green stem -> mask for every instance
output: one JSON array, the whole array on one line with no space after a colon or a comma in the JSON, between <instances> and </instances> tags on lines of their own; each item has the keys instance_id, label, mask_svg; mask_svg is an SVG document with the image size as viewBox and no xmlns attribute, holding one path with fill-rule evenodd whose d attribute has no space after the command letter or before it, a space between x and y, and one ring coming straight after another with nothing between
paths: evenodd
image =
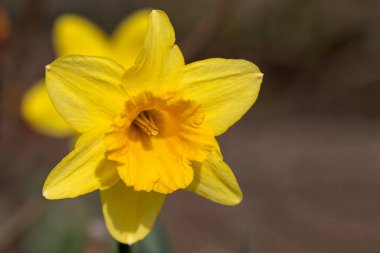
<instances>
[{"instance_id":1,"label":"green stem","mask_svg":"<svg viewBox=\"0 0 380 253\"><path fill-rule=\"evenodd\" d=\"M119 253L132 253L132 248L131 246L126 244L118 243L119 249Z\"/></svg>"}]
</instances>

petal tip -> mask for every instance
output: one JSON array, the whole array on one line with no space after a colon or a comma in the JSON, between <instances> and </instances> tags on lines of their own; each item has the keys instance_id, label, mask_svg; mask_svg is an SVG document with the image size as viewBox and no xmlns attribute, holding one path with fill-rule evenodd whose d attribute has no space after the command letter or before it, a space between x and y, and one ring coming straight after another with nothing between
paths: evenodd
<instances>
[{"instance_id":1,"label":"petal tip","mask_svg":"<svg viewBox=\"0 0 380 253\"><path fill-rule=\"evenodd\" d=\"M43 186L42 194L44 198L50 200L55 199L52 193L51 188L52 187L49 187L45 182L44 188Z\"/></svg>"},{"instance_id":2,"label":"petal tip","mask_svg":"<svg viewBox=\"0 0 380 253\"><path fill-rule=\"evenodd\" d=\"M47 185L45 184L42 191L42 194L45 199L51 200L62 199L58 193L57 195L57 193L53 187L50 186L52 185Z\"/></svg>"},{"instance_id":3,"label":"petal tip","mask_svg":"<svg viewBox=\"0 0 380 253\"><path fill-rule=\"evenodd\" d=\"M108 230L112 237L117 241L124 244L131 246L136 243L144 239L150 231L148 231L148 233L138 236L136 236L132 233L128 232L120 234L121 233L114 233L114 231L107 226ZM107 221L106 224L107 225Z\"/></svg>"},{"instance_id":4,"label":"petal tip","mask_svg":"<svg viewBox=\"0 0 380 253\"><path fill-rule=\"evenodd\" d=\"M134 242L134 241L132 237L128 237L127 242L127 244L131 246Z\"/></svg>"},{"instance_id":5,"label":"petal tip","mask_svg":"<svg viewBox=\"0 0 380 253\"><path fill-rule=\"evenodd\" d=\"M163 17L169 19L169 18L165 12L161 10L152 10L150 15L151 15L152 18L158 18Z\"/></svg>"},{"instance_id":6,"label":"petal tip","mask_svg":"<svg viewBox=\"0 0 380 253\"><path fill-rule=\"evenodd\" d=\"M151 13L153 15L161 14L164 12L160 10L152 10Z\"/></svg>"},{"instance_id":7,"label":"petal tip","mask_svg":"<svg viewBox=\"0 0 380 253\"><path fill-rule=\"evenodd\" d=\"M243 198L242 194L241 194L234 196L227 200L222 201L224 202L219 202L219 203L224 205L227 206L236 206L240 204L242 202Z\"/></svg>"},{"instance_id":8,"label":"petal tip","mask_svg":"<svg viewBox=\"0 0 380 253\"><path fill-rule=\"evenodd\" d=\"M236 197L236 198L232 204L233 205L237 205L241 203L243 199L243 196L240 192L240 195Z\"/></svg>"},{"instance_id":9,"label":"petal tip","mask_svg":"<svg viewBox=\"0 0 380 253\"><path fill-rule=\"evenodd\" d=\"M49 200L53 199L51 195L48 193L50 192L44 189L42 193L42 194L45 199L49 199Z\"/></svg>"}]
</instances>

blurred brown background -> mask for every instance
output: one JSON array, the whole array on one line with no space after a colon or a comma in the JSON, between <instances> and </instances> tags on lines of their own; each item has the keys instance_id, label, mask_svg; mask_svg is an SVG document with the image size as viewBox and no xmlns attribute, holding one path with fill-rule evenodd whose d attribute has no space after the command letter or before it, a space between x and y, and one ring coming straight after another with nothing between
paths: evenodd
<instances>
[{"instance_id":1,"label":"blurred brown background","mask_svg":"<svg viewBox=\"0 0 380 253\"><path fill-rule=\"evenodd\" d=\"M169 15L177 33L177 42L184 52L187 62L211 57L244 58L257 64L265 75L259 100L244 118L219 139L225 159L233 169L240 183L244 196L243 202L237 207L224 207L186 192L180 192L170 196L160 215L161 224L167 234L173 252L190 253L302 252L319 253L380 252L380 205L378 201L380 184L380 1L374 0L303 1L299 0L194 0L190 1L180 0L106 0L8 0L1 3L0 20L0 218L0 251L36 253L53 252L112 252L112 241L104 229L97 192L72 200L46 201L41 198L42 185L49 171L68 151L69 141L49 138L33 132L20 117L19 108L22 95L31 84L43 76L44 66L54 59L50 34L53 20L62 13L73 12L91 18L109 33L125 15L141 7L150 7L164 10Z\"/></svg>"}]
</instances>

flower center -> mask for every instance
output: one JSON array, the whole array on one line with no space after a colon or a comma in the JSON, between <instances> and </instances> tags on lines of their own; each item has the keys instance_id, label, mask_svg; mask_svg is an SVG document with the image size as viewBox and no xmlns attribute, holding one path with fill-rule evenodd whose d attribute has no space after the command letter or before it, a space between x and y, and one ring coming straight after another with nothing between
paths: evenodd
<instances>
[{"instance_id":1,"label":"flower center","mask_svg":"<svg viewBox=\"0 0 380 253\"><path fill-rule=\"evenodd\" d=\"M105 134L104 142L107 148L105 156L108 160L116 163L118 174L126 185L132 187L136 191L154 191L164 194L168 194L180 189L184 189L193 181L194 175L193 162L204 162L215 144L213 132L205 120L205 113L199 103L186 100L178 93L168 93L158 96L148 92L144 92L138 96L132 97L125 103L125 110L120 113Z\"/></svg>"},{"instance_id":2,"label":"flower center","mask_svg":"<svg viewBox=\"0 0 380 253\"><path fill-rule=\"evenodd\" d=\"M158 127L155 125L152 114L150 111L144 111L140 112L136 119L133 122L133 124L146 134L150 136L154 136L158 135L159 131Z\"/></svg>"}]
</instances>

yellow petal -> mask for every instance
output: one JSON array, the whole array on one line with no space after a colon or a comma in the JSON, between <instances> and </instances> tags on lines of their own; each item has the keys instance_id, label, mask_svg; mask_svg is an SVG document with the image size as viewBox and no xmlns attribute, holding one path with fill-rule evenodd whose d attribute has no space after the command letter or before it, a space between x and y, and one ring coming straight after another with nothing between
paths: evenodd
<instances>
[{"instance_id":1,"label":"yellow petal","mask_svg":"<svg viewBox=\"0 0 380 253\"><path fill-rule=\"evenodd\" d=\"M124 78L124 84L128 93L138 93L144 90L149 90L155 92L160 92L175 89L178 87L178 83L182 75L184 64L184 60L181 52L175 44L174 46L175 38L174 30L167 15L161 11L152 11L150 15L147 31L143 48L137 58L134 66L128 70Z\"/></svg>"},{"instance_id":2,"label":"yellow petal","mask_svg":"<svg viewBox=\"0 0 380 253\"><path fill-rule=\"evenodd\" d=\"M181 84L181 89L185 97L201 103L206 112L206 119L214 130L215 135L220 135L243 116L253 104L256 100L259 92L263 76L257 66L250 62L243 60L209 59L188 64L185 68L185 72Z\"/></svg>"},{"instance_id":3,"label":"yellow petal","mask_svg":"<svg viewBox=\"0 0 380 253\"><path fill-rule=\"evenodd\" d=\"M25 94L22 102L21 111L23 117L32 128L41 133L49 135L55 137L64 137L74 135L75 131L70 127L67 124L55 109L53 106L43 81L39 81L30 88Z\"/></svg>"},{"instance_id":4,"label":"yellow petal","mask_svg":"<svg viewBox=\"0 0 380 253\"><path fill-rule=\"evenodd\" d=\"M46 84L49 95L55 107L69 125L79 132L89 131L95 128L101 128L110 124L118 114L122 111L126 96L120 85L121 77L125 71L122 66L107 58L86 56L73 55L60 58L55 61L46 67Z\"/></svg>"},{"instance_id":5,"label":"yellow petal","mask_svg":"<svg viewBox=\"0 0 380 253\"><path fill-rule=\"evenodd\" d=\"M149 18L150 10L139 10L128 16L121 22L115 30L112 36L112 46L114 54L112 58L122 65L127 69L133 65L139 52L140 52L143 46Z\"/></svg>"},{"instance_id":6,"label":"yellow petal","mask_svg":"<svg viewBox=\"0 0 380 253\"><path fill-rule=\"evenodd\" d=\"M103 212L106 224L107 227L110 233L117 241L128 244L132 244L144 238L149 233L155 222L157 216L165 199L165 195L153 192L135 191L130 187L125 186L121 180L120 182L106 190L100 191L103 208Z\"/></svg>"},{"instance_id":7,"label":"yellow petal","mask_svg":"<svg viewBox=\"0 0 380 253\"><path fill-rule=\"evenodd\" d=\"M194 181L185 189L192 192L193 192L213 201L225 205L235 205L240 203L242 199L242 194L235 177L228 165L223 161L223 157L217 147L209 155L206 161L202 163L193 163L194 175Z\"/></svg>"},{"instance_id":8,"label":"yellow petal","mask_svg":"<svg viewBox=\"0 0 380 253\"><path fill-rule=\"evenodd\" d=\"M98 132L93 132L82 135L77 141L75 149L60 162L50 173L44 184L43 195L48 199L52 199L73 198L93 191L97 189L105 189L115 184L120 179L117 172L116 165L105 158L105 147L103 143L103 135Z\"/></svg>"},{"instance_id":9,"label":"yellow petal","mask_svg":"<svg viewBox=\"0 0 380 253\"><path fill-rule=\"evenodd\" d=\"M106 34L102 30L89 20L80 16L72 14L67 14L58 18L54 25L53 34L53 41L57 56L62 56L76 54L98 56L102 56L106 57L110 55L110 50L108 44L108 39Z\"/></svg>"}]
</instances>

